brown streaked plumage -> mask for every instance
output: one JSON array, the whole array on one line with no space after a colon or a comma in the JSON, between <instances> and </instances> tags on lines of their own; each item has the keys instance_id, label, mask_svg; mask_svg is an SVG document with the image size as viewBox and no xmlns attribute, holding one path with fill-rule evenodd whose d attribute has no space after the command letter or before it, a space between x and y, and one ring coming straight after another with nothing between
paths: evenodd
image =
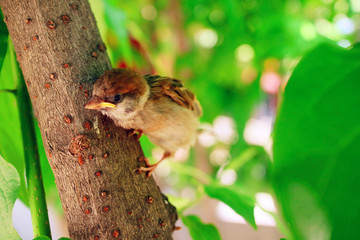
<instances>
[{"instance_id":1,"label":"brown streaked plumage","mask_svg":"<svg viewBox=\"0 0 360 240\"><path fill-rule=\"evenodd\" d=\"M198 119L202 113L201 107L194 94L183 86L182 82L176 79L154 75L149 75L142 76L134 71L129 69L114 69L104 73L104 75L98 79L94 86L92 99L84 106L88 109L95 109L100 111L114 120L115 124L126 129L134 129L147 135L149 139L156 145L164 149L165 153L158 163L151 166L145 158L148 167L142 167L137 170L144 171L150 174L162 160L174 154L178 149L187 147L193 143L198 125Z\"/></svg>"},{"instance_id":2,"label":"brown streaked plumage","mask_svg":"<svg viewBox=\"0 0 360 240\"><path fill-rule=\"evenodd\" d=\"M154 99L159 98L165 95L169 97L174 101L180 105L194 112L195 116L199 117L202 113L202 109L199 103L196 99L194 94L190 91L184 87L181 81L176 79L166 77L162 77L158 75L152 75L148 74L144 76L147 81L151 89L150 99L152 98Z\"/></svg>"}]
</instances>

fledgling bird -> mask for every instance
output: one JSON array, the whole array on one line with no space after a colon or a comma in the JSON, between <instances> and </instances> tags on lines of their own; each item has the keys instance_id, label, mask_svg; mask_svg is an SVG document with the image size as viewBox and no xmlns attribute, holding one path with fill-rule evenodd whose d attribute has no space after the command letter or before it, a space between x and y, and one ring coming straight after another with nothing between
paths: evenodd
<instances>
[{"instance_id":1,"label":"fledgling bird","mask_svg":"<svg viewBox=\"0 0 360 240\"><path fill-rule=\"evenodd\" d=\"M94 86L91 100L85 106L86 109L95 109L108 116L113 120L115 124L126 129L133 129L139 132L139 137L142 133L146 134L151 142L165 150L163 156L156 164L150 165L147 159L145 158L147 166L136 169L142 172L147 172L148 177L162 160L173 155L180 148L186 148L194 142L197 129L199 124L198 119L202 113L201 107L194 94L183 86L182 82L176 79L147 74L143 76L130 69L123 68L106 71L97 81Z\"/></svg>"}]
</instances>

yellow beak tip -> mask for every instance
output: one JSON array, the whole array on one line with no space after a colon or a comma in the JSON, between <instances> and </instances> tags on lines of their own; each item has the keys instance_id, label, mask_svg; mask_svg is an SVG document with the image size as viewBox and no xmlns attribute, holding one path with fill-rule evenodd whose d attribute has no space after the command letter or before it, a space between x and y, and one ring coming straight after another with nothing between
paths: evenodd
<instances>
[{"instance_id":1,"label":"yellow beak tip","mask_svg":"<svg viewBox=\"0 0 360 240\"><path fill-rule=\"evenodd\" d=\"M116 107L115 104L114 104L107 102L102 102L98 103L95 103L97 104L91 103L85 105L85 109L95 109L110 108L114 108Z\"/></svg>"}]
</instances>

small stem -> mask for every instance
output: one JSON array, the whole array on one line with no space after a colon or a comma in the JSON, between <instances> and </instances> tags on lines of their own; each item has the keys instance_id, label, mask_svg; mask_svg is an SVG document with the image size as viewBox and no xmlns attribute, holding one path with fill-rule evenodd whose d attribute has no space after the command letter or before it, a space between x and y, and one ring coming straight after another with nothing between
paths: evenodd
<instances>
[{"instance_id":1,"label":"small stem","mask_svg":"<svg viewBox=\"0 0 360 240\"><path fill-rule=\"evenodd\" d=\"M200 201L205 194L204 187L203 185L199 185L196 192L196 199L193 200L188 203L180 208L177 208L178 214L181 216L183 216L183 212L189 208L200 202Z\"/></svg>"},{"instance_id":2,"label":"small stem","mask_svg":"<svg viewBox=\"0 0 360 240\"><path fill-rule=\"evenodd\" d=\"M23 77L15 58L14 50L12 48L11 55L15 74L18 85L16 97L17 98L23 143L25 158L25 163L29 203L33 229L33 233L35 238L41 235L51 237L46 201L42 178L39 155L37 144L33 118L32 108L30 100Z\"/></svg>"},{"instance_id":3,"label":"small stem","mask_svg":"<svg viewBox=\"0 0 360 240\"><path fill-rule=\"evenodd\" d=\"M254 147L250 147L241 152L239 156L231 161L228 165L225 166L225 169L232 169L237 170L239 169L245 164L249 161L253 159L259 152L258 148Z\"/></svg>"},{"instance_id":4,"label":"small stem","mask_svg":"<svg viewBox=\"0 0 360 240\"><path fill-rule=\"evenodd\" d=\"M202 183L204 184L208 184L212 182L214 180L209 175L202 171L194 167L188 166L184 164L180 164L175 162L171 162L170 165L174 168L172 169L176 169L177 172L187 175L191 176L198 180Z\"/></svg>"}]
</instances>

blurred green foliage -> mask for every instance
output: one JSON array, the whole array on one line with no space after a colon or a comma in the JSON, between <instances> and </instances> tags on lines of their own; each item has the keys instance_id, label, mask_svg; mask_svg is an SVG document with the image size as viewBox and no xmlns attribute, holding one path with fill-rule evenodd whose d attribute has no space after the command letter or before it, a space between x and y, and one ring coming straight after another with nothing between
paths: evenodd
<instances>
[{"instance_id":1,"label":"blurred green foliage","mask_svg":"<svg viewBox=\"0 0 360 240\"><path fill-rule=\"evenodd\" d=\"M123 1L106 0L100 1L90 0L101 33L114 67L131 67L143 73L155 73L179 78L196 94L204 110L198 144L190 152L188 157L181 156L169 163L164 162L159 168L159 181L172 203L176 205L184 223L195 240L209 231L215 239L219 239L214 225L206 225L196 216L187 216L185 212L195 206L207 196L225 202L255 227L254 212L256 194L260 192L275 193L281 215L274 215L286 239L351 239L358 236L355 217L360 213L355 199L359 194L350 184L357 181L356 148L357 127L356 122L358 102L355 91L359 88L355 78L359 75L358 48L347 52L334 44L347 48L359 40L360 4L357 0L233 0L216 1L194 0L145 0ZM2 91L0 97L2 122L0 126L0 154L18 169L21 184L19 198L26 202L22 143L15 97L9 91ZM16 90L17 84L13 77L13 62L15 58L7 48L7 30L0 24L0 81L0 90ZM259 125L248 131L250 121L269 119L268 132L272 126L279 101L281 106L274 130L274 157L272 157L271 141L253 141L247 135L258 137L266 130ZM41 144L39 145L45 188L48 200L59 202L53 176ZM140 141L147 156L156 162L158 150L143 136ZM285 87L294 67L305 54L322 42L328 42L308 54L299 65ZM190 196L184 194L189 188L195 193Z\"/></svg>"},{"instance_id":2,"label":"blurred green foliage","mask_svg":"<svg viewBox=\"0 0 360 240\"><path fill-rule=\"evenodd\" d=\"M208 196L222 201L233 209L235 212L244 217L244 218L252 227L257 228L255 222L253 210L255 206L255 199L244 194L241 188L239 188L232 186L223 186L214 184L210 184L212 185L205 186L205 191Z\"/></svg>"},{"instance_id":3,"label":"blurred green foliage","mask_svg":"<svg viewBox=\"0 0 360 240\"><path fill-rule=\"evenodd\" d=\"M359 109L360 103L358 92L360 88L360 46L356 46L349 51L333 45L321 45L304 57L296 68L286 87L274 130L274 189L286 221L295 239L356 239L360 232L357 226L357 220L360 213L360 206L357 200L360 196L360 190L353 185L360 181L358 157L360 153L360 130L359 121L360 113Z\"/></svg>"},{"instance_id":4,"label":"blurred green foliage","mask_svg":"<svg viewBox=\"0 0 360 240\"><path fill-rule=\"evenodd\" d=\"M0 128L0 154L16 168L19 174L21 187L20 186L19 198L27 204L27 195L25 179L24 154L22 144L22 140L19 117L16 100L15 92L17 85L16 70L14 66L15 57L11 47L7 46L11 46L8 40L8 34L5 23L3 22L1 17L0 26L2 36L0 37L1 43L5 50L4 57L0 56L0 66L2 66L2 70L0 73L0 101L3 107L0 108L1 123Z\"/></svg>"},{"instance_id":5,"label":"blurred green foliage","mask_svg":"<svg viewBox=\"0 0 360 240\"><path fill-rule=\"evenodd\" d=\"M12 225L12 212L13 206L17 197L18 192L20 184L20 179L14 167L3 159L1 155L0 156L0 205L2 210L0 214L0 229L2 238L12 240L21 239L15 230Z\"/></svg>"},{"instance_id":6,"label":"blurred green foliage","mask_svg":"<svg viewBox=\"0 0 360 240\"><path fill-rule=\"evenodd\" d=\"M182 216L181 218L184 223L188 226L190 226L189 229L190 229L190 233L193 239L202 240L221 240L220 234L215 226L211 224L204 224L199 217L198 217L194 215L189 215L187 216Z\"/></svg>"}]
</instances>

